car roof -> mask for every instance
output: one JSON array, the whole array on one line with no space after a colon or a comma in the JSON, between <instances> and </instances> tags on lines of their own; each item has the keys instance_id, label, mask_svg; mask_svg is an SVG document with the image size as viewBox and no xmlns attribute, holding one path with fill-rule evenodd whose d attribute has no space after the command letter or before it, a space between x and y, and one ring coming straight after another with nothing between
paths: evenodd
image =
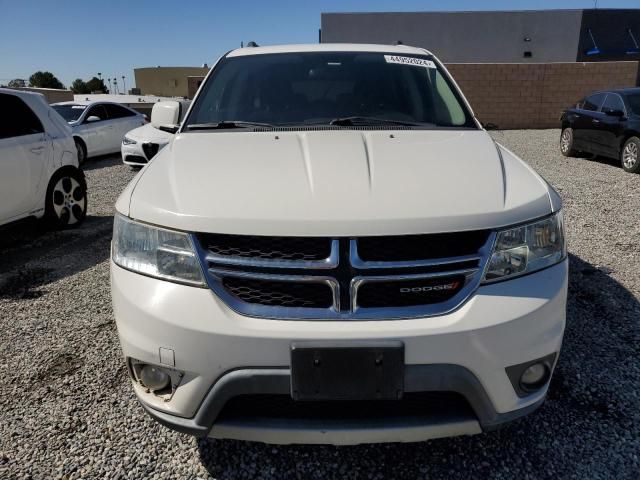
<instances>
[{"instance_id":1,"label":"car roof","mask_svg":"<svg viewBox=\"0 0 640 480\"><path fill-rule=\"evenodd\" d=\"M423 55L427 54L431 55L431 52L421 48L404 45L355 44L337 43L325 43L323 44L302 44L282 45L259 47L246 47L233 50L227 54L227 57L235 57L253 55L279 53L314 52L373 52L399 54L416 54Z\"/></svg>"},{"instance_id":2,"label":"car roof","mask_svg":"<svg viewBox=\"0 0 640 480\"><path fill-rule=\"evenodd\" d=\"M630 87L628 88L617 88L604 90L600 90L594 91L586 95L585 94L585 98L598 94L615 93L623 95L628 94L640 94L640 87Z\"/></svg>"},{"instance_id":3,"label":"car roof","mask_svg":"<svg viewBox=\"0 0 640 480\"><path fill-rule=\"evenodd\" d=\"M632 88L616 89L608 90L611 92L622 94L640 94L640 87L630 87Z\"/></svg>"},{"instance_id":4,"label":"car roof","mask_svg":"<svg viewBox=\"0 0 640 480\"><path fill-rule=\"evenodd\" d=\"M97 105L102 104L109 104L118 105L126 108L131 109L131 108L116 102L106 101L65 101L63 102L59 102L51 104L52 106L65 105L89 106Z\"/></svg>"},{"instance_id":5,"label":"car roof","mask_svg":"<svg viewBox=\"0 0 640 480\"><path fill-rule=\"evenodd\" d=\"M39 97L44 98L44 95L42 93L25 90L20 89L6 88L0 87L0 93L9 94L18 96L33 97L31 98Z\"/></svg>"}]
</instances>

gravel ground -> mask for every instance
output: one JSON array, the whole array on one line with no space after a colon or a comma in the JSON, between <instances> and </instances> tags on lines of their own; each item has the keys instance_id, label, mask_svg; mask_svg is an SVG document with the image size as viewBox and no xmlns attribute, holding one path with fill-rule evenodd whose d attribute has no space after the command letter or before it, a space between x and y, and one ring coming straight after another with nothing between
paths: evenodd
<instances>
[{"instance_id":1,"label":"gravel ground","mask_svg":"<svg viewBox=\"0 0 640 480\"><path fill-rule=\"evenodd\" d=\"M134 174L114 157L90 161L87 171L90 198L89 217L82 229L45 234L29 224L11 228L0 235L0 359L0 478L369 478L577 478L638 478L640 470L640 365L638 361L640 308L640 175L625 174L613 160L564 159L557 150L558 130L495 132L494 137L525 159L559 190L565 201L571 259L570 296L565 344L547 402L537 413L502 430L473 437L437 440L423 443L348 447L274 446L231 441L199 441L158 426L145 415L133 396L121 357L109 296L108 254L114 199Z\"/></svg>"}]
</instances>

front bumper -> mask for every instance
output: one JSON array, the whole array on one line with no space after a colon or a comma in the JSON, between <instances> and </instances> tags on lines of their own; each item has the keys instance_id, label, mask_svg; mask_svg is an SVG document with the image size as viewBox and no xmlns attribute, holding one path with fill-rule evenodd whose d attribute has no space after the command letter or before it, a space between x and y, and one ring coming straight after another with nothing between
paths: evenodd
<instances>
[{"instance_id":1,"label":"front bumper","mask_svg":"<svg viewBox=\"0 0 640 480\"><path fill-rule=\"evenodd\" d=\"M138 141L137 143L133 144L127 144L121 143L121 154L124 164L135 166L143 166L147 164L148 160L142 148L142 143Z\"/></svg>"},{"instance_id":2,"label":"front bumper","mask_svg":"<svg viewBox=\"0 0 640 480\"><path fill-rule=\"evenodd\" d=\"M169 403L150 393L134 381L135 392L147 411L160 422L175 429L197 435L262 441L272 443L326 443L343 444L396 441L415 441L444 436L479 433L528 413L544 402L547 386L525 397L519 397L504 368L556 353L560 350L565 322L568 264L564 263L520 278L481 287L465 304L450 314L436 317L387 321L292 321L251 318L236 314L208 289L189 287L145 277L111 265L114 310L124 356L153 364L160 364L159 348L175 351L175 369L184 372L184 378ZM240 421L218 421L218 415L227 401L238 394L289 394L290 344L295 341L375 341L385 339L401 340L405 351L405 392L441 391L462 393L475 413L472 417L433 418L426 422L413 419L378 420L365 422L292 422L247 418Z\"/></svg>"}]
</instances>

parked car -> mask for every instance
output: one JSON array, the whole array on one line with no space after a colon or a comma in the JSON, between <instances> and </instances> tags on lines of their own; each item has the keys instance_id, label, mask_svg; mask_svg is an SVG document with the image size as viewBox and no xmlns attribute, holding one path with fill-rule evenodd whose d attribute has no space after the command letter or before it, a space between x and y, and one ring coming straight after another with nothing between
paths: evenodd
<instances>
[{"instance_id":1,"label":"parked car","mask_svg":"<svg viewBox=\"0 0 640 480\"><path fill-rule=\"evenodd\" d=\"M566 156L574 156L580 153L599 155L620 160L622 166L625 171L633 173L640 173L640 87L624 89L596 92L579 101L576 106L565 110L561 116L562 128L560 144L561 153Z\"/></svg>"},{"instance_id":2,"label":"parked car","mask_svg":"<svg viewBox=\"0 0 640 480\"><path fill-rule=\"evenodd\" d=\"M195 435L279 443L347 444L406 441L485 432L529 413L542 404L559 354L565 325L568 269L561 199L548 183L483 129L443 64L431 52L410 46L321 44L315 45L242 48L224 55L209 73L170 146L160 151L117 200L111 263L111 284L115 319L134 390L146 412L166 426ZM162 109L153 114L151 123L160 125L176 115Z\"/></svg>"},{"instance_id":3,"label":"parked car","mask_svg":"<svg viewBox=\"0 0 640 480\"><path fill-rule=\"evenodd\" d=\"M87 205L87 194L84 174L78 167L78 158L71 131L66 123L47 103L42 94L0 88L0 136L0 226L27 217L45 218L51 227L61 228L78 225L85 219Z\"/></svg>"},{"instance_id":4,"label":"parked car","mask_svg":"<svg viewBox=\"0 0 640 480\"><path fill-rule=\"evenodd\" d=\"M125 133L146 123L146 117L132 109L118 103L95 101L88 101L84 102L62 102L51 105L71 126L80 164L83 164L86 159L95 156L118 152Z\"/></svg>"},{"instance_id":5,"label":"parked car","mask_svg":"<svg viewBox=\"0 0 640 480\"><path fill-rule=\"evenodd\" d=\"M121 151L123 163L136 167L140 167L146 164L156 155L158 151L169 143L174 137L175 131L170 129L161 130L160 125L156 125L149 123L126 133L122 140ZM155 104L152 111L170 105L172 114L175 113L178 117L169 119L170 123L176 125L180 123L191 102L188 100L182 100L178 101L162 101Z\"/></svg>"}]
</instances>

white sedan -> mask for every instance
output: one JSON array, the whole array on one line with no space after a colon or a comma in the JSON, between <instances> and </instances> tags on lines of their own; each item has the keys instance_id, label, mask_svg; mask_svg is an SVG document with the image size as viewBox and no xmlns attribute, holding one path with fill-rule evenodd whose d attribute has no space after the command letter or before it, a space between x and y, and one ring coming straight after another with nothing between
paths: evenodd
<instances>
[{"instance_id":1,"label":"white sedan","mask_svg":"<svg viewBox=\"0 0 640 480\"><path fill-rule=\"evenodd\" d=\"M113 153L119 151L122 139L125 133L146 123L146 116L132 109L114 102L63 102L52 104L51 106L68 122L72 129L80 163L81 165L88 157Z\"/></svg>"},{"instance_id":2,"label":"white sedan","mask_svg":"<svg viewBox=\"0 0 640 480\"><path fill-rule=\"evenodd\" d=\"M0 88L0 112L11 112L11 115L0 115L0 226L28 217L44 218L51 227L63 228L80 224L86 216L87 198L85 177L78 165L77 153L69 126L47 103L41 94Z\"/></svg>"},{"instance_id":3,"label":"white sedan","mask_svg":"<svg viewBox=\"0 0 640 480\"><path fill-rule=\"evenodd\" d=\"M155 104L153 108L154 112L163 111L168 111L171 118L165 119L170 125L159 125L147 124L137 128L129 132L123 137L122 142L121 151L123 163L136 167L141 167L148 163L156 154L161 149L169 143L174 137L174 129L173 124L177 125L181 122L191 102L190 100L180 100L178 101L162 101Z\"/></svg>"},{"instance_id":4,"label":"white sedan","mask_svg":"<svg viewBox=\"0 0 640 480\"><path fill-rule=\"evenodd\" d=\"M127 133L122 140L121 151L123 163L135 167L141 167L148 163L158 151L169 143L174 136L174 134L159 129L150 124L146 124Z\"/></svg>"}]
</instances>

